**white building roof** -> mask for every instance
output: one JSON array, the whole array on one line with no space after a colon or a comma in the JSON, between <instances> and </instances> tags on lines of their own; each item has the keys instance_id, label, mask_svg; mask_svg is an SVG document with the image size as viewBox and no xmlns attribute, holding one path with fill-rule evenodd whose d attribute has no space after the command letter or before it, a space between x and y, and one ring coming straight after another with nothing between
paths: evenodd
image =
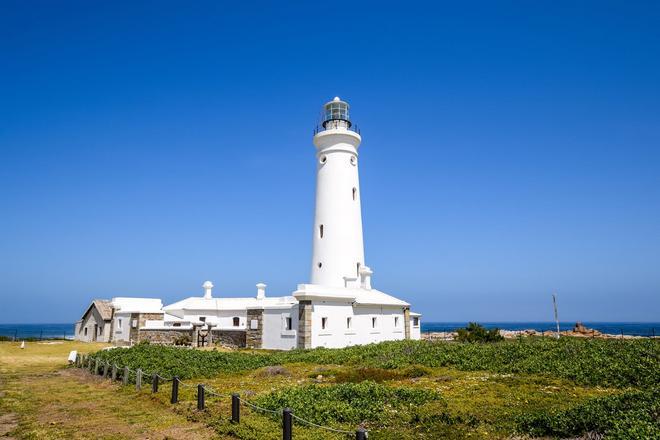
<instances>
[{"instance_id":1,"label":"white building roof","mask_svg":"<svg viewBox=\"0 0 660 440\"><path fill-rule=\"evenodd\" d=\"M294 292L294 297L299 300L308 299L333 299L343 301L350 301L358 304L367 305L402 306L400 307L410 306L410 304L378 290L374 289L350 288L333 287L307 284L300 284L296 292Z\"/></svg>"},{"instance_id":2,"label":"white building roof","mask_svg":"<svg viewBox=\"0 0 660 440\"><path fill-rule=\"evenodd\" d=\"M293 296L286 296L284 297L268 297L259 299L254 297L232 298L225 297L221 298L190 297L166 306L162 309L167 313L174 314L178 311L207 311L230 310L244 310L248 308L268 308L289 307L298 302Z\"/></svg>"},{"instance_id":3,"label":"white building roof","mask_svg":"<svg viewBox=\"0 0 660 440\"><path fill-rule=\"evenodd\" d=\"M161 299L150 298L120 297L112 298L112 306L115 310L115 312L124 313L162 313L163 305Z\"/></svg>"}]
</instances>

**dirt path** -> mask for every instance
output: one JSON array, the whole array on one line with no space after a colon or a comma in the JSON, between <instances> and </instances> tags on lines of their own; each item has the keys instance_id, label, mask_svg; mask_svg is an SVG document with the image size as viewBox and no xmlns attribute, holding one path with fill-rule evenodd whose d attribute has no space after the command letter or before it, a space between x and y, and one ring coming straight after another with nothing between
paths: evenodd
<instances>
[{"instance_id":1,"label":"dirt path","mask_svg":"<svg viewBox=\"0 0 660 440\"><path fill-rule=\"evenodd\" d=\"M202 424L187 420L186 416L179 414L156 398L145 392L139 394L129 387L124 388L89 374L82 370L70 368L66 369L48 368L40 356L39 368L31 368L30 363L17 362L13 365L5 362L9 357L2 356L4 347L0 347L0 392L4 394L0 400L0 438L77 439L208 439L219 438L214 431Z\"/></svg>"}]
</instances>

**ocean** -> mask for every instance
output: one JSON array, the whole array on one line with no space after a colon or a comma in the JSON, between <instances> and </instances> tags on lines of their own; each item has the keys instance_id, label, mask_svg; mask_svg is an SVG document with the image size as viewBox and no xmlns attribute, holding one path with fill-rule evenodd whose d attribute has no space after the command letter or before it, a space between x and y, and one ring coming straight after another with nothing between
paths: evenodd
<instances>
[{"instance_id":1,"label":"ocean","mask_svg":"<svg viewBox=\"0 0 660 440\"><path fill-rule=\"evenodd\" d=\"M63 339L73 339L74 331L74 324L0 324L0 336L20 339L24 338ZM585 326L607 334L645 336L660 335L660 322L639 323L629 322L582 322ZM554 331L556 327L554 322L479 322L487 328L498 328L508 330L517 330L534 329L540 331ZM421 332L435 332L452 331L466 326L468 322L425 322L422 319ZM561 331L573 329L575 322L560 322Z\"/></svg>"}]
</instances>

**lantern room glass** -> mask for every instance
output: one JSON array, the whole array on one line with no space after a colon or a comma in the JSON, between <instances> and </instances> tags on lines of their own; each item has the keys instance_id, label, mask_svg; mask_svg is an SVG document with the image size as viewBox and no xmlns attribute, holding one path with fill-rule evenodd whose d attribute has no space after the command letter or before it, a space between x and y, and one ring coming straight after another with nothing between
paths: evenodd
<instances>
[{"instance_id":1,"label":"lantern room glass","mask_svg":"<svg viewBox=\"0 0 660 440\"><path fill-rule=\"evenodd\" d=\"M350 121L349 116L349 107L348 103L341 101L332 101L325 105L324 123L333 120L337 120Z\"/></svg>"}]
</instances>

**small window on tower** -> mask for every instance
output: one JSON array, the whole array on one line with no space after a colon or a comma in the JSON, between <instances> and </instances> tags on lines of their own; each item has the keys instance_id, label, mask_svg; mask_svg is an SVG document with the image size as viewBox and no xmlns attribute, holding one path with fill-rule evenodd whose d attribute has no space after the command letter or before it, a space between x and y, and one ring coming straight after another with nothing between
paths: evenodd
<instances>
[{"instance_id":1,"label":"small window on tower","mask_svg":"<svg viewBox=\"0 0 660 440\"><path fill-rule=\"evenodd\" d=\"M357 160L355 156L351 156L350 161L351 165L355 166L357 162Z\"/></svg>"},{"instance_id":2,"label":"small window on tower","mask_svg":"<svg viewBox=\"0 0 660 440\"><path fill-rule=\"evenodd\" d=\"M318 264L318 268L321 268L322 267L322 263L320 261Z\"/></svg>"},{"instance_id":3,"label":"small window on tower","mask_svg":"<svg viewBox=\"0 0 660 440\"><path fill-rule=\"evenodd\" d=\"M357 190L354 186L352 189L352 197L354 201L356 200L357 192Z\"/></svg>"},{"instance_id":4,"label":"small window on tower","mask_svg":"<svg viewBox=\"0 0 660 440\"><path fill-rule=\"evenodd\" d=\"M321 224L319 227L319 232L320 238L323 238L324 232L324 225Z\"/></svg>"},{"instance_id":5,"label":"small window on tower","mask_svg":"<svg viewBox=\"0 0 660 440\"><path fill-rule=\"evenodd\" d=\"M359 262L356 264L357 268L356 272L358 277L360 276L360 266L361 266Z\"/></svg>"},{"instance_id":6,"label":"small window on tower","mask_svg":"<svg viewBox=\"0 0 660 440\"><path fill-rule=\"evenodd\" d=\"M319 160L321 164L325 164L327 160L327 157L324 155L320 157Z\"/></svg>"}]
</instances>

